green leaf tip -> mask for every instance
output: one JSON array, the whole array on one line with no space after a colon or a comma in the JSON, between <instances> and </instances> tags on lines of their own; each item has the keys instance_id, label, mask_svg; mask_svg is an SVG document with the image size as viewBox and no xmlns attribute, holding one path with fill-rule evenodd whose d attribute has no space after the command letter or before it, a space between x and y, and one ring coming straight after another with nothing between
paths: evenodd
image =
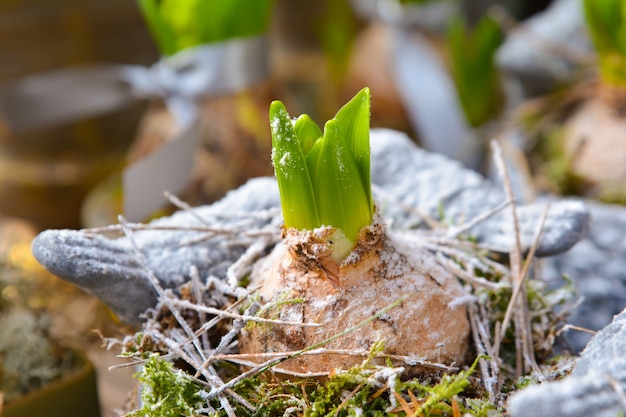
<instances>
[{"instance_id":1,"label":"green leaf tip","mask_svg":"<svg viewBox=\"0 0 626 417\"><path fill-rule=\"evenodd\" d=\"M315 200L313 187L305 159L292 122L283 104L279 101L273 101L270 106L270 124L272 140L272 159L276 177L278 181L285 224L289 227L294 227L298 229L309 229L313 225L318 225L320 221Z\"/></svg>"},{"instance_id":2,"label":"green leaf tip","mask_svg":"<svg viewBox=\"0 0 626 417\"><path fill-rule=\"evenodd\" d=\"M502 86L495 59L496 53L504 38L503 31L495 20L488 16L483 17L474 28L469 28L463 17L457 16L448 23L447 43L450 56L451 71L459 100L467 120L471 126L480 126L498 116L502 109L504 98Z\"/></svg>"},{"instance_id":3,"label":"green leaf tip","mask_svg":"<svg viewBox=\"0 0 626 417\"><path fill-rule=\"evenodd\" d=\"M589 33L598 54L598 61L601 79L607 84L623 87L626 85L626 3L621 0L584 0L583 4L586 23Z\"/></svg>"},{"instance_id":4,"label":"green leaf tip","mask_svg":"<svg viewBox=\"0 0 626 417\"><path fill-rule=\"evenodd\" d=\"M172 55L180 51L200 45L224 41L231 39L258 36L266 33L270 19L274 0L138 0L139 8L162 54L168 56Z\"/></svg>"},{"instance_id":5,"label":"green leaf tip","mask_svg":"<svg viewBox=\"0 0 626 417\"><path fill-rule=\"evenodd\" d=\"M371 223L374 207L371 190L369 133L370 105L371 101L369 88L364 88L337 112L336 117L326 122L323 133L308 115L302 115L293 121L281 101L274 101L270 106L270 124L272 136L272 159L279 186L285 226L303 230L311 230L323 226L332 226L341 230L351 242L355 242L361 228Z\"/></svg>"}]
</instances>

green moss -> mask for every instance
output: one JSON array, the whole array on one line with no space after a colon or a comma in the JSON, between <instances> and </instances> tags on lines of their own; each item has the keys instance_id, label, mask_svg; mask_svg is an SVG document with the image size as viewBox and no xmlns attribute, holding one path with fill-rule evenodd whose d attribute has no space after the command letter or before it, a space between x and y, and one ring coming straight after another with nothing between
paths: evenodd
<instances>
[{"instance_id":1,"label":"green moss","mask_svg":"<svg viewBox=\"0 0 626 417\"><path fill-rule=\"evenodd\" d=\"M174 370L171 363L154 354L144 365L142 370L138 375L139 381L143 383L142 397L142 407L128 414L127 417L166 417L195 416L199 414L206 404L201 395L202 391L200 386L192 380L190 376L179 370Z\"/></svg>"},{"instance_id":2,"label":"green moss","mask_svg":"<svg viewBox=\"0 0 626 417\"><path fill-rule=\"evenodd\" d=\"M0 391L6 395L4 400L8 402L32 391L37 390L71 372L77 368L76 358L72 351L60 348L47 332L50 324L49 319L45 314L37 314L31 310L17 307L0 313Z\"/></svg>"},{"instance_id":3,"label":"green moss","mask_svg":"<svg viewBox=\"0 0 626 417\"><path fill-rule=\"evenodd\" d=\"M237 284L239 287L243 288L247 288L250 284L251 280L251 276L248 274L247 274L241 278Z\"/></svg>"},{"instance_id":4,"label":"green moss","mask_svg":"<svg viewBox=\"0 0 626 417\"><path fill-rule=\"evenodd\" d=\"M267 374L245 379L232 389L256 409L252 410L231 401L236 416L249 417L291 416L321 417L330 415L343 416L398 416L417 415L425 417L436 416L454 416L453 407L457 407L463 416L490 417L501 415L500 411L488 402L477 397L471 382L478 360L470 367L454 375L443 375L434 383L430 380L420 381L416 379L401 380L402 370L386 365L375 365L372 359L383 351L384 344L380 342L374 344L368 358L360 365L345 371L339 371L325 383L308 379L277 381ZM213 399L208 405L203 398L203 387L185 373L176 369L165 360L155 355L147 361L138 376L144 387L142 394L142 408L129 413L126 417L163 417L208 415L217 417L227 415Z\"/></svg>"},{"instance_id":5,"label":"green moss","mask_svg":"<svg viewBox=\"0 0 626 417\"><path fill-rule=\"evenodd\" d=\"M475 370L477 362L467 369L455 375L445 375L436 383L414 379L402 381L399 369L388 366L374 365L371 360L384 344L380 343L373 347L370 357L361 364L343 372L338 372L324 384L313 384L309 381L281 383L282 392L278 393L275 385L271 395L264 394L262 398L284 398L282 409L272 409L278 414L269 414L264 411L250 414L255 416L280 415L290 407L298 408L299 413L292 415L303 415L309 417L319 417L331 415L342 416L395 416L418 415L426 417L433 416L453 416L453 401L458 407L460 412L466 415L484 417L497 415L497 410L487 401L469 397L465 398L461 397L471 385L470 379ZM269 388L268 384L258 384L248 380L245 386Z\"/></svg>"},{"instance_id":6,"label":"green moss","mask_svg":"<svg viewBox=\"0 0 626 417\"><path fill-rule=\"evenodd\" d=\"M74 351L63 347L59 343L49 332L51 321L48 311L29 308L30 300L41 291L35 285L35 280L31 280L21 271L6 264L0 258L0 393L4 394L4 401L8 403L26 394L44 387L77 370L80 363Z\"/></svg>"}]
</instances>

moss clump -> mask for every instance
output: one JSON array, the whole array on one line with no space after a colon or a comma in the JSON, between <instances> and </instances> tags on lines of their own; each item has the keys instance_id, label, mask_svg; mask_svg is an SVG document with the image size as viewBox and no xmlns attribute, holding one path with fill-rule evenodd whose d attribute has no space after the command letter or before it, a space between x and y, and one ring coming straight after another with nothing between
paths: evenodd
<instances>
[{"instance_id":1,"label":"moss clump","mask_svg":"<svg viewBox=\"0 0 626 417\"><path fill-rule=\"evenodd\" d=\"M46 330L49 325L47 317L43 315L37 315L32 311L22 308L16 308L0 313L0 391L5 394L5 401L9 402L27 393L38 389L58 379L66 373L75 369L76 362L74 355L59 348L49 337Z\"/></svg>"},{"instance_id":2,"label":"moss clump","mask_svg":"<svg viewBox=\"0 0 626 417\"><path fill-rule=\"evenodd\" d=\"M187 374L179 370L174 370L172 364L154 354L144 365L138 377L139 381L143 383L142 397L142 407L128 414L127 417L173 417L201 415L204 404L201 387Z\"/></svg>"},{"instance_id":3,"label":"moss clump","mask_svg":"<svg viewBox=\"0 0 626 417\"><path fill-rule=\"evenodd\" d=\"M26 394L40 389L77 370L80 364L75 352L61 347L58 342L49 332L50 318L46 311L30 308L30 302L37 290L22 272L0 261L0 393L4 394L4 401L8 403Z\"/></svg>"},{"instance_id":4,"label":"moss clump","mask_svg":"<svg viewBox=\"0 0 626 417\"><path fill-rule=\"evenodd\" d=\"M472 378L478 359L470 367L454 375L433 376L431 380L412 379L405 381L401 380L399 368L373 366L368 359L363 365L352 368L331 378L327 384L318 388L314 394L309 409L304 415L320 417L328 415L349 416L359 415L378 416L451 416L460 414L483 417L499 415L499 411L485 399L473 398Z\"/></svg>"},{"instance_id":5,"label":"moss clump","mask_svg":"<svg viewBox=\"0 0 626 417\"><path fill-rule=\"evenodd\" d=\"M286 381L277 381L267 374L244 379L234 387L233 391L247 402L247 406L239 404L232 407L237 416L251 417L290 416L320 417L329 415L340 416L356 416L360 415L375 416L444 416L467 415L479 417L492 417L502 415L489 401L477 397L471 381L477 362L470 367L454 375L445 375L421 381L414 379L402 381L403 369L385 365L375 365L372 359L382 352L383 342L378 342L374 346L369 356L362 364L334 374L323 384L316 380L306 379ZM167 361L155 355L147 361L138 378L144 385L142 408L127 415L131 417L148 416L227 416L226 412L221 409L217 400L206 401L202 386L182 371L176 369Z\"/></svg>"}]
</instances>

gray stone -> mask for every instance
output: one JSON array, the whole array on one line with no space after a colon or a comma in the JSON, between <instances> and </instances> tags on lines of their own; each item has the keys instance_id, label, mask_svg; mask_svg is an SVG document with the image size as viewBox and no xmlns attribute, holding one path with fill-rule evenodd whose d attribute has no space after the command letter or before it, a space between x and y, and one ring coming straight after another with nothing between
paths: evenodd
<instances>
[{"instance_id":1,"label":"gray stone","mask_svg":"<svg viewBox=\"0 0 626 417\"><path fill-rule=\"evenodd\" d=\"M272 178L259 178L230 193L222 200L214 204L176 213L169 217L154 221L149 225L157 227L176 226L183 230L145 230L132 232L136 247L140 249L146 262L143 264L127 237L111 239L101 235L78 230L48 230L39 234L32 243L33 256L48 270L59 277L72 283L103 301L126 323L139 324L138 316L156 303L156 292L150 280L149 273L153 272L163 288L172 288L188 280L192 266L197 267L202 277L213 276L224 279L228 267L240 257L252 242L234 231L252 229L261 230L265 228L278 231L281 219L275 215L261 216L264 210L276 209L280 204L275 182ZM234 230L232 235L217 234L213 236L209 232L188 230L195 226L229 227Z\"/></svg>"},{"instance_id":2,"label":"gray stone","mask_svg":"<svg viewBox=\"0 0 626 417\"><path fill-rule=\"evenodd\" d=\"M512 417L534 417L538 416L565 417L615 417L626 413L626 357L626 309L615 318L612 323L603 329L591 339L581 354L570 376L558 381L532 386L515 394L510 398L508 410Z\"/></svg>"},{"instance_id":3,"label":"gray stone","mask_svg":"<svg viewBox=\"0 0 626 417\"><path fill-rule=\"evenodd\" d=\"M372 181L376 188L374 194L381 212L393 228L402 229L426 228L424 219L406 207L414 208L447 225L459 225L498 206L506 200L504 190L475 172L464 168L460 163L437 154L430 153L418 148L403 135L391 130L379 129L373 131L371 140L372 160ZM578 200L562 200L551 203L536 256L548 256L565 251L579 241L586 233L589 217L584 204ZM513 248L514 238L511 208L506 208L496 215L472 228L469 233L479 241L495 251L508 252ZM527 249L531 244L536 232L544 203L517 206L523 248Z\"/></svg>"},{"instance_id":4,"label":"gray stone","mask_svg":"<svg viewBox=\"0 0 626 417\"><path fill-rule=\"evenodd\" d=\"M107 304L127 323L140 323L140 313L156 304L156 294L149 277L152 272L162 287L171 288L189 279L190 270L194 266L198 268L201 277L225 278L227 270L259 238L248 235L249 231L262 232L273 238L267 241L269 246L278 239L281 219L277 184L273 178L258 178L231 192L223 199L211 205L183 211L149 224L160 230L135 230L132 235L135 245L126 236L110 238L85 231L67 230L48 230L37 236L32 245L33 255L48 270L99 298ZM451 225L457 225L497 206L505 200L503 191L479 175L444 157L421 150L404 134L390 130L372 130L372 181L375 186L375 200L391 228L410 230L426 228L423 219L405 207L414 207L434 218ZM589 215L581 202L553 202L537 254L544 256L565 251L581 239L586 230ZM506 252L512 248L510 209L506 209L467 232L496 250ZM542 206L520 206L519 213L524 246L528 247L534 236ZM196 225L230 230L229 234L192 230ZM444 219L440 218L439 207L445 207ZM167 226L177 226L178 230L162 230Z\"/></svg>"},{"instance_id":5,"label":"gray stone","mask_svg":"<svg viewBox=\"0 0 626 417\"><path fill-rule=\"evenodd\" d=\"M573 311L567 322L577 326L596 331L610 323L613 316L621 312L626 304L626 207L587 201L586 205L591 213L591 218L588 235L569 251L542 261L542 278L559 286L562 276L567 275L573 280L578 294L582 299L581 305ZM590 334L571 330L566 337L575 353L579 351L589 342Z\"/></svg>"},{"instance_id":6,"label":"gray stone","mask_svg":"<svg viewBox=\"0 0 626 417\"><path fill-rule=\"evenodd\" d=\"M586 28L581 0L557 0L547 10L532 17L511 32L499 50L496 57L498 65L504 73L518 81L525 94L529 96L541 94L549 91L557 85L569 80L582 67L580 58L593 56L593 49Z\"/></svg>"}]
</instances>

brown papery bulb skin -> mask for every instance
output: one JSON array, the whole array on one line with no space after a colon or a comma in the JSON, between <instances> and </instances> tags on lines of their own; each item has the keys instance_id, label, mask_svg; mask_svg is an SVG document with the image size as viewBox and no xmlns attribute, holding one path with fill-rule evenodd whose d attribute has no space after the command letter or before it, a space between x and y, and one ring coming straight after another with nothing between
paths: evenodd
<instances>
[{"instance_id":1,"label":"brown papery bulb skin","mask_svg":"<svg viewBox=\"0 0 626 417\"><path fill-rule=\"evenodd\" d=\"M362 229L356 247L338 268L330 258L330 244L324 240L325 230L308 231L286 230L283 242L276 247L270 255L256 265L250 288L257 288L262 303L281 300L304 299L300 302L282 303L267 312L266 316L286 321L304 323L319 323L320 327L307 327L279 324L253 324L246 327L240 337L241 353L287 352L305 349L355 326L403 297L408 297L402 303L368 324L323 346L327 350L361 352L369 350L374 342L384 339L385 354L403 356L434 363L459 366L465 363L470 349L469 338L470 328L465 306L458 302L464 293L457 279L435 261L434 255L390 233L376 220L373 225ZM292 374L328 374L337 369L347 369L363 362L363 356L335 352L311 355L301 355L281 363L277 368L285 370ZM432 367L395 360L396 364L408 368L409 374L414 375L432 372Z\"/></svg>"}]
</instances>

